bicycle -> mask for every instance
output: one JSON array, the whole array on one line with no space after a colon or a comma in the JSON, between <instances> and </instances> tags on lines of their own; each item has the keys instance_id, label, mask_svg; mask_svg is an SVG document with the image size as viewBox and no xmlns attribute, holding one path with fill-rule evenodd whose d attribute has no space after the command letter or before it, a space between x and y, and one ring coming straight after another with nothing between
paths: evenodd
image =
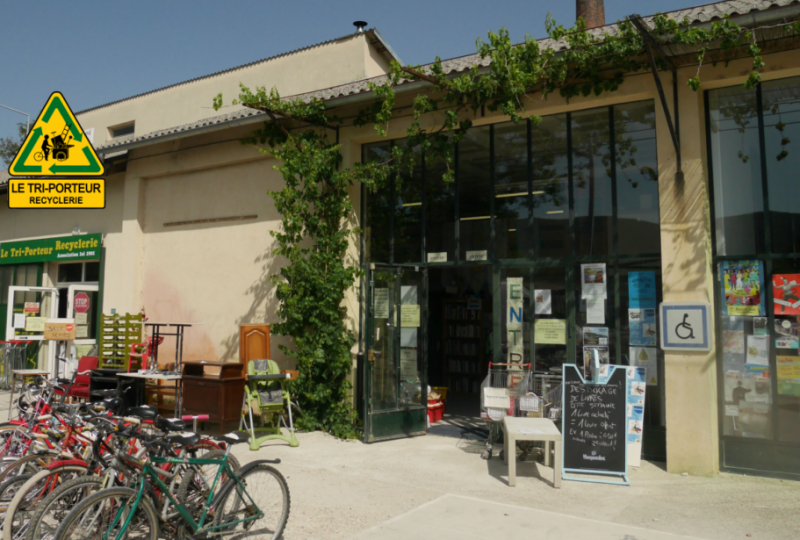
<instances>
[{"instance_id":1,"label":"bicycle","mask_svg":"<svg viewBox=\"0 0 800 540\"><path fill-rule=\"evenodd\" d=\"M264 460L252 462L234 472L229 463L232 445L249 442L249 435L239 431L219 437L228 444L223 456L218 459L160 457L153 452L159 448L173 443L144 434L134 434L148 450L148 457L142 460L129 456L119 456L141 470L140 477L134 479L128 487L114 487L98 492L79 503L64 519L56 532L55 538L61 540L139 538L154 540L158 538L161 518L152 499L156 488L177 512L180 523L175 535L180 539L197 538L236 534L245 537L276 539L280 537L288 520L290 508L290 497L287 483L283 477L271 464L277 464L281 460ZM188 505L172 492L161 476L171 476L157 466L162 464L188 465L192 468L205 465L217 466L217 471L202 505ZM218 491L216 486L224 475L228 479ZM271 502L275 497L280 499L276 509Z\"/></svg>"}]
</instances>

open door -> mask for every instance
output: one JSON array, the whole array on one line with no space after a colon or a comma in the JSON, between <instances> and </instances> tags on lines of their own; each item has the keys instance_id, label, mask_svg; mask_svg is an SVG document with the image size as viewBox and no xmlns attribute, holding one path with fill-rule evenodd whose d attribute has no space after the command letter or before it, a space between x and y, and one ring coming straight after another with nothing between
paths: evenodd
<instances>
[{"instance_id":1,"label":"open door","mask_svg":"<svg viewBox=\"0 0 800 540\"><path fill-rule=\"evenodd\" d=\"M427 271L416 267L371 265L368 274L366 342L365 396L364 437L367 443L383 440L425 434L427 426L427 391L425 345L427 302Z\"/></svg>"},{"instance_id":2,"label":"open door","mask_svg":"<svg viewBox=\"0 0 800 540\"><path fill-rule=\"evenodd\" d=\"M6 340L30 341L28 359L32 359L34 351L38 351L39 364L44 363L44 365L29 365L25 367L52 370L55 351L53 347L47 347L44 338L44 319L57 317L58 301L58 289L42 287L10 286L8 290L8 301L6 317Z\"/></svg>"}]
</instances>

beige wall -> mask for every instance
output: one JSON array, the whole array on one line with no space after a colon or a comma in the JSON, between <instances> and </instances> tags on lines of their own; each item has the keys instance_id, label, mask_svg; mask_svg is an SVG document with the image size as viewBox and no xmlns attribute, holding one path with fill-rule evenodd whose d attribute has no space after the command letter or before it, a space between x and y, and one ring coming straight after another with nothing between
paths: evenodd
<instances>
[{"instance_id":1,"label":"beige wall","mask_svg":"<svg viewBox=\"0 0 800 540\"><path fill-rule=\"evenodd\" d=\"M281 56L217 75L211 75L205 78L97 109L78 115L78 119L84 129L94 128L94 146L101 146L109 140L108 127L135 121L135 136L182 125L237 110L242 107L229 105L239 94L239 83L244 84L252 89L262 85L268 89L276 87L284 97L339 85L382 74L388 62L385 54L377 52L369 42L369 33L350 36L331 42ZM218 112L212 108L212 99L222 91L226 106Z\"/></svg>"}]
</instances>

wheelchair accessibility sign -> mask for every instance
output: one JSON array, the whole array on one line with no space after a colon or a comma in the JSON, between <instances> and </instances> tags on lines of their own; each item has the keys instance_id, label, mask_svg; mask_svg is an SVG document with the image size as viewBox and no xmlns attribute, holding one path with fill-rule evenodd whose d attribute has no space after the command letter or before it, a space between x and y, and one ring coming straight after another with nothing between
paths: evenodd
<instances>
[{"instance_id":1,"label":"wheelchair accessibility sign","mask_svg":"<svg viewBox=\"0 0 800 540\"><path fill-rule=\"evenodd\" d=\"M709 303L665 303L660 304L661 342L661 349L666 350L682 350L707 351L711 349L711 307Z\"/></svg>"}]
</instances>

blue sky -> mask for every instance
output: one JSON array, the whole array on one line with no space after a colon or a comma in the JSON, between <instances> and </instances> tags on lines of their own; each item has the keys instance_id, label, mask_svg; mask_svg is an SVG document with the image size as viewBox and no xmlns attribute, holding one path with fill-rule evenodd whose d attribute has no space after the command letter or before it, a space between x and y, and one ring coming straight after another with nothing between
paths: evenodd
<instances>
[{"instance_id":1,"label":"blue sky","mask_svg":"<svg viewBox=\"0 0 800 540\"><path fill-rule=\"evenodd\" d=\"M543 0L406 0L402 2L350 0L346 2L307 0L214 2L202 0L73 1L67 2L19 0L2 4L0 24L0 103L31 114L32 123L52 91L62 91L75 111L352 33L354 20L365 20L379 30L405 62L422 64L432 61L437 55L445 59L475 52L475 39L505 26L515 41L523 41L525 34L544 37L544 20L548 12L566 26L575 20L574 0L547 1ZM637 12L644 15L706 3L702 0L606 0L606 19L611 22ZM13 133L22 116L0 108L0 138Z\"/></svg>"}]
</instances>

